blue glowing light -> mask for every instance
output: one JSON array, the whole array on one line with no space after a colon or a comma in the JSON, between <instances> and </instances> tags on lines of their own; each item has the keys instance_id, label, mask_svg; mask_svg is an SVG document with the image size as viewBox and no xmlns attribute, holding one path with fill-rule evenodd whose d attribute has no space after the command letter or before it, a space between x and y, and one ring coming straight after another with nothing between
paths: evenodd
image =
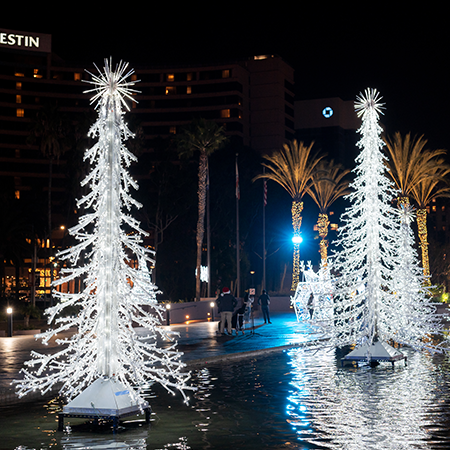
<instances>
[{"instance_id":1,"label":"blue glowing light","mask_svg":"<svg viewBox=\"0 0 450 450\"><path fill-rule=\"evenodd\" d=\"M331 107L327 106L322 111L323 116L326 118L330 118L334 113L333 109Z\"/></svg>"}]
</instances>

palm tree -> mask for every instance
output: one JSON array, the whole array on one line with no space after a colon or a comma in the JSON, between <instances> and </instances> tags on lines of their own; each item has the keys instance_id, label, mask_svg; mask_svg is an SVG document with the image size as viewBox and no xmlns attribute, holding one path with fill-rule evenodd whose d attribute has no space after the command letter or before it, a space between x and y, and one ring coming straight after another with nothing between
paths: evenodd
<instances>
[{"instance_id":1,"label":"palm tree","mask_svg":"<svg viewBox=\"0 0 450 450\"><path fill-rule=\"evenodd\" d=\"M450 197L450 187L446 179L450 172L450 167L446 164L444 159L437 159L434 169L430 169L429 176L418 183L412 190L412 195L418 207L417 212L418 235L419 237L422 256L422 265L425 278L430 276L428 249L427 218L427 205L434 200L441 197ZM429 277L427 282L430 284Z\"/></svg>"},{"instance_id":2,"label":"palm tree","mask_svg":"<svg viewBox=\"0 0 450 450\"><path fill-rule=\"evenodd\" d=\"M282 149L270 155L264 155L266 162L261 164L270 171L256 176L253 181L261 178L265 178L276 182L282 186L292 197L292 223L294 231L294 237L300 237L300 231L302 219L303 203L302 199L309 186L313 172L317 165L324 156L311 156L311 152L314 142L307 146L302 142L298 143L295 139L283 145ZM292 284L291 289L295 290L299 280L300 263L299 258L299 243L294 243L293 268Z\"/></svg>"},{"instance_id":3,"label":"palm tree","mask_svg":"<svg viewBox=\"0 0 450 450\"><path fill-rule=\"evenodd\" d=\"M339 198L350 193L349 185L349 181L343 178L350 172L350 169L343 169L342 166L335 164L334 160L328 161L322 160L316 167L311 179L311 183L307 189L307 193L315 202L319 208L319 215L317 224L320 238L321 236L320 247L320 253L322 262L326 265L327 259L327 251L328 243L327 239L329 221L328 216L328 208Z\"/></svg>"},{"instance_id":4,"label":"palm tree","mask_svg":"<svg viewBox=\"0 0 450 450\"><path fill-rule=\"evenodd\" d=\"M422 136L411 139L409 132L403 139L400 133L396 132L393 139L384 138L388 152L389 159L386 163L389 175L392 179L400 193L398 201L399 206L403 204L409 204L410 198L414 199L418 206L417 213L418 233L422 257L422 265L425 277L429 277L430 273L429 268L427 224L427 206L433 199L450 195L450 188L446 183L445 177L450 173L450 168L445 160L446 150L442 149L434 150L425 149L427 142Z\"/></svg>"},{"instance_id":5,"label":"palm tree","mask_svg":"<svg viewBox=\"0 0 450 450\"><path fill-rule=\"evenodd\" d=\"M52 199L51 195L52 189L53 167L54 161L58 161L60 157L67 149L66 145L68 130L68 123L66 119L60 112L56 105L47 104L40 109L37 113L31 131L29 141L32 142L37 138L39 141L39 147L42 153L49 161L48 196L48 231L48 239L51 240L52 222Z\"/></svg>"},{"instance_id":6,"label":"palm tree","mask_svg":"<svg viewBox=\"0 0 450 450\"><path fill-rule=\"evenodd\" d=\"M436 158L445 155L446 151L441 149L432 151L425 149L427 141L423 136L411 138L410 132L403 139L399 132L396 132L393 138L383 138L385 142L389 158L386 164L389 170L388 172L395 184L399 192L398 204L408 204L414 188L419 183L426 178L430 177L430 172L432 172L436 164Z\"/></svg>"},{"instance_id":7,"label":"palm tree","mask_svg":"<svg viewBox=\"0 0 450 450\"><path fill-rule=\"evenodd\" d=\"M200 278L202 247L204 236L204 228L206 201L208 157L215 151L222 147L225 143L227 139L224 135L224 129L214 122L203 119L195 119L188 126L184 128L181 134L177 135L177 145L180 155L184 155L190 157L197 152L199 153L198 182L198 217L196 235L197 252L196 263L196 301L200 301Z\"/></svg>"},{"instance_id":8,"label":"palm tree","mask_svg":"<svg viewBox=\"0 0 450 450\"><path fill-rule=\"evenodd\" d=\"M67 136L70 135L69 124L65 116L61 114L57 105L47 104L37 111L29 139L31 142L38 137L39 141L39 147L44 156L48 158L49 164L48 193L47 216L48 214L48 243L50 254L49 256L52 257L52 190L53 166L54 160L59 161L60 156L68 149ZM53 271L51 268L50 272L51 282L53 282ZM53 293L50 289L50 297Z\"/></svg>"}]
</instances>

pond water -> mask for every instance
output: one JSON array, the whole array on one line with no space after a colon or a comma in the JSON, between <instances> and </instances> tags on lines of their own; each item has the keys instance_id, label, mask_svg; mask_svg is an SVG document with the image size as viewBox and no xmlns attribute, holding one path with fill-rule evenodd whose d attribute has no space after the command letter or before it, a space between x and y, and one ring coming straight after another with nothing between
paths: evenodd
<instances>
[{"instance_id":1,"label":"pond water","mask_svg":"<svg viewBox=\"0 0 450 450\"><path fill-rule=\"evenodd\" d=\"M189 407L183 404L180 396L171 397L162 388L155 386L150 400L153 411L151 424L135 423L135 427L114 435L110 432L96 433L78 430L73 419L67 419L65 432L56 432L59 407L56 402L46 402L0 408L0 449L254 449L263 448L286 449L450 449L450 365L448 358L438 355L432 356L402 349L408 356L408 366L401 362L394 367L382 364L377 367L341 367L339 362L344 353L293 349L237 363L200 369L194 372L194 382L198 389L191 397Z\"/></svg>"}]
</instances>

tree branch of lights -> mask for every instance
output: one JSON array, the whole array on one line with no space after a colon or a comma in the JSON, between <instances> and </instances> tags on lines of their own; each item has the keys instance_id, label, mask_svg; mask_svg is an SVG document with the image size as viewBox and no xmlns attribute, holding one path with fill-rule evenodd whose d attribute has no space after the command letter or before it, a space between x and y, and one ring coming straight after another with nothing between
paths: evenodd
<instances>
[{"instance_id":1,"label":"tree branch of lights","mask_svg":"<svg viewBox=\"0 0 450 450\"><path fill-rule=\"evenodd\" d=\"M45 345L53 337L76 326L77 332L70 337L56 340L64 348L53 354L32 352L32 359L26 362L22 380L15 380L19 397L39 389L43 394L61 382L60 393L71 400L100 377L108 377L123 383L138 400L140 392L151 382L159 382L172 394L176 388L187 401L185 393L190 374L181 372L186 365L180 361L181 353L177 351L174 336L161 327L165 310L156 300L157 289L151 280L147 263L154 264L152 253L142 245L144 231L130 213L132 208L142 206L130 196L130 188L137 189L137 184L128 173L128 166L138 159L126 149L124 142L133 136L124 121L122 107L129 109L125 100L134 100L132 96L136 91L131 87L136 83L125 81L134 71L127 71L127 64L120 63L113 72L110 61L105 60L105 68L96 75L92 75L93 92L92 103L96 103L98 118L89 131L90 136L97 139L97 143L85 152L84 159L90 162L91 170L81 184L91 189L77 204L87 211L69 231L76 238L77 244L58 253L59 259L68 262L69 268L62 270L62 278L53 283L58 286L80 277L84 280L84 289L79 293L54 292L55 297L61 301L46 311L52 328L38 336ZM81 309L77 316L64 317L60 315L66 308L75 306ZM172 342L167 348L158 347L158 337ZM145 329L145 333L138 333L133 323ZM138 268L132 268L131 259L138 259ZM88 262L80 266L82 257Z\"/></svg>"}]
</instances>

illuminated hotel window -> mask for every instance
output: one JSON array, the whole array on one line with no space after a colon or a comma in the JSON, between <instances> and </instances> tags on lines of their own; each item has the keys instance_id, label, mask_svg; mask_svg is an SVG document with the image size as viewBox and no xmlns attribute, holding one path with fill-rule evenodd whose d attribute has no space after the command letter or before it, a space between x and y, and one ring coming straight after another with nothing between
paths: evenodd
<instances>
[{"instance_id":1,"label":"illuminated hotel window","mask_svg":"<svg viewBox=\"0 0 450 450\"><path fill-rule=\"evenodd\" d=\"M22 88L22 82L16 82L16 88L17 90L21 90Z\"/></svg>"},{"instance_id":2,"label":"illuminated hotel window","mask_svg":"<svg viewBox=\"0 0 450 450\"><path fill-rule=\"evenodd\" d=\"M36 78L42 78L42 74L41 76L38 72L40 71L38 69L34 69L34 72L33 77Z\"/></svg>"},{"instance_id":3,"label":"illuminated hotel window","mask_svg":"<svg viewBox=\"0 0 450 450\"><path fill-rule=\"evenodd\" d=\"M338 229L338 224L332 224L334 223L330 224L330 229L334 231L337 231Z\"/></svg>"},{"instance_id":4,"label":"illuminated hotel window","mask_svg":"<svg viewBox=\"0 0 450 450\"><path fill-rule=\"evenodd\" d=\"M74 81L81 81L81 73L76 72L75 74L74 72Z\"/></svg>"},{"instance_id":5,"label":"illuminated hotel window","mask_svg":"<svg viewBox=\"0 0 450 450\"><path fill-rule=\"evenodd\" d=\"M176 126L171 126L169 130L169 133L172 134L176 134Z\"/></svg>"},{"instance_id":6,"label":"illuminated hotel window","mask_svg":"<svg viewBox=\"0 0 450 450\"><path fill-rule=\"evenodd\" d=\"M445 206L442 206L441 209L443 213L445 210Z\"/></svg>"},{"instance_id":7,"label":"illuminated hotel window","mask_svg":"<svg viewBox=\"0 0 450 450\"><path fill-rule=\"evenodd\" d=\"M430 208L431 207L427 206L426 207L427 214L431 213L430 212Z\"/></svg>"},{"instance_id":8,"label":"illuminated hotel window","mask_svg":"<svg viewBox=\"0 0 450 450\"><path fill-rule=\"evenodd\" d=\"M436 212L436 207L434 204L432 207L432 212Z\"/></svg>"},{"instance_id":9,"label":"illuminated hotel window","mask_svg":"<svg viewBox=\"0 0 450 450\"><path fill-rule=\"evenodd\" d=\"M174 74L167 74L166 76L166 80L169 82L171 82L175 81L175 77Z\"/></svg>"},{"instance_id":10,"label":"illuminated hotel window","mask_svg":"<svg viewBox=\"0 0 450 450\"><path fill-rule=\"evenodd\" d=\"M194 78L194 74L192 73L187 73L186 76L186 80L188 81L192 81Z\"/></svg>"},{"instance_id":11,"label":"illuminated hotel window","mask_svg":"<svg viewBox=\"0 0 450 450\"><path fill-rule=\"evenodd\" d=\"M22 100L21 95L16 95L16 103L22 103Z\"/></svg>"},{"instance_id":12,"label":"illuminated hotel window","mask_svg":"<svg viewBox=\"0 0 450 450\"><path fill-rule=\"evenodd\" d=\"M220 111L220 117L223 118L230 118L231 116L230 109L224 109Z\"/></svg>"},{"instance_id":13,"label":"illuminated hotel window","mask_svg":"<svg viewBox=\"0 0 450 450\"><path fill-rule=\"evenodd\" d=\"M15 199L19 200L20 198L20 190L15 190Z\"/></svg>"},{"instance_id":14,"label":"illuminated hotel window","mask_svg":"<svg viewBox=\"0 0 450 450\"><path fill-rule=\"evenodd\" d=\"M18 77L24 77L24 73L16 72L15 71L15 76Z\"/></svg>"},{"instance_id":15,"label":"illuminated hotel window","mask_svg":"<svg viewBox=\"0 0 450 450\"><path fill-rule=\"evenodd\" d=\"M176 87L174 86L166 86L165 91L165 95L172 95L176 94Z\"/></svg>"},{"instance_id":16,"label":"illuminated hotel window","mask_svg":"<svg viewBox=\"0 0 450 450\"><path fill-rule=\"evenodd\" d=\"M187 86L186 91L187 94L191 94L192 92L192 88L191 86Z\"/></svg>"},{"instance_id":17,"label":"illuminated hotel window","mask_svg":"<svg viewBox=\"0 0 450 450\"><path fill-rule=\"evenodd\" d=\"M24 109L22 108L17 108L16 111L16 117L24 117Z\"/></svg>"},{"instance_id":18,"label":"illuminated hotel window","mask_svg":"<svg viewBox=\"0 0 450 450\"><path fill-rule=\"evenodd\" d=\"M229 69L225 69L223 70L222 71L222 78L229 78L230 76L230 71Z\"/></svg>"}]
</instances>

